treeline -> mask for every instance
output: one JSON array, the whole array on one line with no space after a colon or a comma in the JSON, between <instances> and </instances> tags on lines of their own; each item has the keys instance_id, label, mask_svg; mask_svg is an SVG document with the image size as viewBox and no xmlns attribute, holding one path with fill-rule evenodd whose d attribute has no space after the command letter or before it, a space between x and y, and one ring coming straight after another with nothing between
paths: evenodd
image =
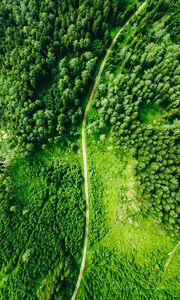
<instances>
[{"instance_id":1,"label":"treeline","mask_svg":"<svg viewBox=\"0 0 180 300\"><path fill-rule=\"evenodd\" d=\"M81 251L83 244L85 221L85 203L82 194L82 176L80 167L78 163L69 164L60 162L52 163L46 166L44 162L31 161L15 162L4 174L2 185L1 203L0 248L0 254L1 274L3 282L1 289L1 299L49 299L53 296L54 300L59 293L65 299L69 299L73 292L79 269L79 265L81 261Z\"/></svg>"},{"instance_id":2,"label":"treeline","mask_svg":"<svg viewBox=\"0 0 180 300\"><path fill-rule=\"evenodd\" d=\"M140 185L142 196L141 200L144 207L152 213L155 211L155 215L166 224L169 228L178 230L179 214L178 173L179 153L178 145L179 135L179 90L178 86L180 78L179 67L179 50L176 34L178 30L177 15L179 1L149 1L146 8L142 12L135 20L130 22L130 25L120 37L108 61L103 80L99 86L94 102L94 108L98 110L98 114L90 125L88 130L89 134L98 128L100 135L106 135L109 127L116 143L120 151L131 152L137 160L137 181Z\"/></svg>"},{"instance_id":3,"label":"treeline","mask_svg":"<svg viewBox=\"0 0 180 300\"><path fill-rule=\"evenodd\" d=\"M46 144L48 140L52 143L52 138L57 137L56 141L62 138L63 134L68 135L72 127L82 119L82 103L88 87L93 79L97 59L101 58L110 42L110 31L112 27L119 23L119 17L122 25L126 17L126 13L131 14L136 8L138 1L129 8L129 1L90 0L82 1L62 1L48 0L38 1L34 0L28 1L11 0L0 4L0 32L1 36L0 49L0 80L1 84L0 99L0 112L2 121L13 133L12 146L18 144L23 152L28 153L38 147Z\"/></svg>"}]
</instances>

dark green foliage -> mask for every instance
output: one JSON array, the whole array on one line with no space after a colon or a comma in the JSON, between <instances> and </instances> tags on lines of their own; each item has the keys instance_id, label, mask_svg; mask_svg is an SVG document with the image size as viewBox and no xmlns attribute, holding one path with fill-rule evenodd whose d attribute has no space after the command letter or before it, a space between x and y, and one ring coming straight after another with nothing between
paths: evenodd
<instances>
[{"instance_id":1,"label":"dark green foliage","mask_svg":"<svg viewBox=\"0 0 180 300\"><path fill-rule=\"evenodd\" d=\"M22 167L22 162L16 163L11 166L3 181L4 190L1 205L1 224L0 228L1 234L0 261L2 269L2 278L5 278L1 294L2 299L18 298L23 299L35 299L37 294L40 295L49 291L50 295L60 293L64 295L63 299L69 299L73 289L78 273L79 264L81 260L81 251L84 235L85 217L84 219L85 204L82 195L82 177L80 167L77 163L68 164L58 162L47 166L43 163L31 162L24 159ZM11 178L14 178L13 183Z\"/></svg>"},{"instance_id":2,"label":"dark green foliage","mask_svg":"<svg viewBox=\"0 0 180 300\"><path fill-rule=\"evenodd\" d=\"M13 132L13 139L20 147L23 152L32 152L55 137L64 141L64 134L69 135L72 127L79 123L82 119L82 101L94 76L97 58L101 58L110 42L110 29L115 19L112 14L114 10L120 14L127 10L127 5L120 9L114 8L110 0L102 1L65 1L45 0L38 2L34 0L30 1L1 1L0 8L0 33L1 37L0 50L0 80L1 84L0 97L0 114L3 124ZM62 114L67 121L62 122ZM126 20L122 15L122 23Z\"/></svg>"}]
</instances>

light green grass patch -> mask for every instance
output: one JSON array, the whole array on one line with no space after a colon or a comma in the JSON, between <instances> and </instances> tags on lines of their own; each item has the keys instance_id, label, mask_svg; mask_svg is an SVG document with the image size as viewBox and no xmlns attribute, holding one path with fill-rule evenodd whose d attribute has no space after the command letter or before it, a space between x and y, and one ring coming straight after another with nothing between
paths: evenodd
<instances>
[{"instance_id":1,"label":"light green grass patch","mask_svg":"<svg viewBox=\"0 0 180 300\"><path fill-rule=\"evenodd\" d=\"M115 225L109 232L104 239L104 243L110 247L112 243L121 252L127 252L131 249L136 249L136 258L139 259L139 255L143 255L143 253L147 254L151 250L152 252L155 247L159 248L163 247L167 248L167 258L168 256L168 252L171 248L173 244L171 238L167 236L167 234L163 231L159 225L155 223L152 219L143 219L139 214L139 220L134 223L129 224L128 222L125 224L120 223Z\"/></svg>"},{"instance_id":2,"label":"light green grass patch","mask_svg":"<svg viewBox=\"0 0 180 300\"><path fill-rule=\"evenodd\" d=\"M116 149L112 143L111 138L106 137L102 141L100 138L96 140L89 134L87 146L89 166L94 167L95 173L91 174L91 169L89 169L89 182L91 187L92 176L98 179L103 188L102 199L96 198L96 201L103 202L105 209L102 213L106 215L107 223L107 228L100 240L96 240L89 248L84 279L80 290L78 299L85 299L84 296L87 292L90 298L93 294L92 289L88 284L89 280L93 280L93 289L101 285L103 290L102 294L106 299L109 294L116 299L122 293L127 293L126 297L132 297L127 295L132 288L136 290L131 299L136 299L137 295L140 297L145 294L147 299L151 299L153 293L155 299L163 299L168 290L168 297L175 295L174 299L177 299L177 278L179 275L177 255L174 255L165 277L164 274L164 268L169 256L169 252L173 249L176 244L176 239L168 235L158 222L150 216L145 218L143 214L141 199L141 194L137 184L135 171L136 161L129 153L117 153ZM91 222L93 221L94 215L93 207L91 207ZM96 184L96 191L98 196L98 187ZM99 300L103 296L99 293ZM170 285L173 280L174 284ZM89 237L92 238L92 233Z\"/></svg>"},{"instance_id":3,"label":"light green grass patch","mask_svg":"<svg viewBox=\"0 0 180 300\"><path fill-rule=\"evenodd\" d=\"M139 205L137 199L136 185L135 176L135 170L134 170L136 162L129 154L125 155L122 154L117 156L114 148L109 139L108 142L102 142L100 141L96 144L92 144L88 146L89 154L89 158L91 162L95 165L99 178L100 177L103 184L104 191L103 194L103 201L106 208L106 212L109 225L110 226L117 222L123 222L127 219L131 220L131 215L138 212L139 208L138 207Z\"/></svg>"},{"instance_id":4,"label":"light green grass patch","mask_svg":"<svg viewBox=\"0 0 180 300\"><path fill-rule=\"evenodd\" d=\"M158 125L162 123L163 116L164 116L166 112L165 111L163 108L158 105L150 106L147 105L141 109L140 114L140 118L141 122L146 123L144 124ZM164 123L164 120L163 121Z\"/></svg>"}]
</instances>

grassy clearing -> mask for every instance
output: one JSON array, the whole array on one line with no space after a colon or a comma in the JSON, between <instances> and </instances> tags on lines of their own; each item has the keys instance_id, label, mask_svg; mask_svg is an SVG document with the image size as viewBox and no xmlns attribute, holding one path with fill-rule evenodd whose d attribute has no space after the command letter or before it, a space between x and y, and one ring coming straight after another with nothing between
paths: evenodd
<instances>
[{"instance_id":1,"label":"grassy clearing","mask_svg":"<svg viewBox=\"0 0 180 300\"><path fill-rule=\"evenodd\" d=\"M62 148L61 145L50 145L46 150L40 151L36 153L35 152L34 159L37 161L44 161L47 165L53 161L55 162L62 161L70 162L74 162L80 159L80 155L77 152L73 151L72 151L71 147Z\"/></svg>"},{"instance_id":2,"label":"grassy clearing","mask_svg":"<svg viewBox=\"0 0 180 300\"><path fill-rule=\"evenodd\" d=\"M107 219L109 226L113 226L114 222L118 222L131 215L130 211L132 205L132 210L137 210L137 204L135 204L137 201L136 197L137 195L136 190L136 186L134 172L134 167L136 162L131 156L127 155L120 154L117 156L116 152L111 142L98 142L98 144L93 144L89 147L90 151L89 156L90 164L94 164L97 172L97 177L101 178L102 183L103 187L103 201L105 208ZM125 202L128 203L127 207ZM122 214L122 210L124 211Z\"/></svg>"},{"instance_id":3,"label":"grassy clearing","mask_svg":"<svg viewBox=\"0 0 180 300\"><path fill-rule=\"evenodd\" d=\"M169 272L169 277L163 278L163 273L164 265L167 259L169 251L173 248L174 242L155 224L149 220L147 221L142 220L137 228L134 224L127 224L125 225L119 224L110 231L99 243L92 247L89 254L90 258L87 262L87 267L84 281L86 284L82 289L85 296L84 299L104 299L142 299L178 299L177 278L179 272L177 268L177 259L174 265L171 263L171 272ZM82 295L79 299L83 299Z\"/></svg>"},{"instance_id":4,"label":"grassy clearing","mask_svg":"<svg viewBox=\"0 0 180 300\"><path fill-rule=\"evenodd\" d=\"M137 185L136 180L135 168L136 162L129 154L117 153L110 139L101 141L88 136L88 150L89 172L90 194L90 224L89 247L85 273L77 299L81 300L96 299L116 299L125 300L130 299L134 300L141 299L179 299L178 280L179 273L178 266L178 257L176 252L173 257L166 274L164 276L164 268L170 252L176 244L176 239L168 236L167 234L156 221L150 217L144 218L142 212L141 194Z\"/></svg>"},{"instance_id":5,"label":"grassy clearing","mask_svg":"<svg viewBox=\"0 0 180 300\"><path fill-rule=\"evenodd\" d=\"M144 107L140 110L140 121L143 123L147 124L156 125L161 124L163 116L164 116L166 112L165 111L163 108L157 105L151 106L153 105L149 106L148 105Z\"/></svg>"}]
</instances>

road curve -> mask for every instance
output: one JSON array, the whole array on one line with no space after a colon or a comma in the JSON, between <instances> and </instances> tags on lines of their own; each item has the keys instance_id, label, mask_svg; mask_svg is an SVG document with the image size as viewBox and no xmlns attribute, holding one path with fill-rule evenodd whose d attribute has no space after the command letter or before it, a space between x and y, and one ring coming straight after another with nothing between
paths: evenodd
<instances>
[{"instance_id":1,"label":"road curve","mask_svg":"<svg viewBox=\"0 0 180 300\"><path fill-rule=\"evenodd\" d=\"M87 254L88 240L89 220L90 214L89 207L89 203L88 182L88 168L87 159L86 144L85 127L87 115L97 88L98 85L107 60L113 47L113 46L116 42L119 36L129 23L130 20L135 16L139 14L146 4L147 0L146 0L133 15L118 32L114 38L102 62L97 76L87 105L85 110L83 119L82 124L82 153L83 157L84 175L84 185L86 201L86 220L85 235L84 242L83 255L78 278L75 289L71 298L71 300L75 300L77 293L79 289L83 274L85 266L86 258Z\"/></svg>"}]
</instances>

